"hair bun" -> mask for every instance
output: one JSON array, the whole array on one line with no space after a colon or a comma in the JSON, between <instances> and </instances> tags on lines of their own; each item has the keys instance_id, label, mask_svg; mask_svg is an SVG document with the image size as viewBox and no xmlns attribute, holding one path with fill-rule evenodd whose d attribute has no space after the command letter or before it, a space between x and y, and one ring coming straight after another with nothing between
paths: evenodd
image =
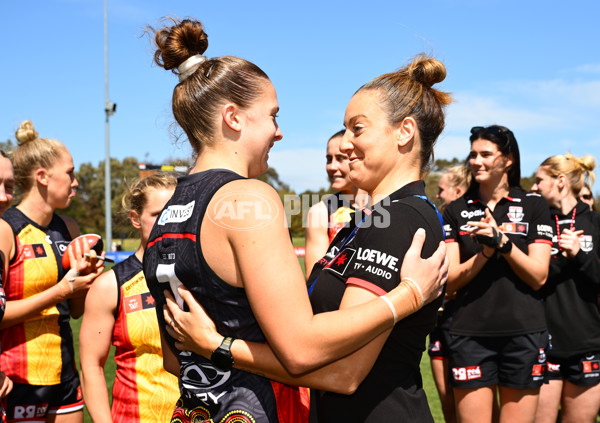
<instances>
[{"instance_id":1,"label":"hair bun","mask_svg":"<svg viewBox=\"0 0 600 423\"><path fill-rule=\"evenodd\" d=\"M431 88L435 84L443 81L446 76L446 69L443 63L424 54L418 54L410 64L407 69L409 76L422 84L427 88Z\"/></svg>"},{"instance_id":2,"label":"hair bun","mask_svg":"<svg viewBox=\"0 0 600 423\"><path fill-rule=\"evenodd\" d=\"M155 63L167 70L175 71L183 62L192 56L197 54L202 55L208 49L208 39L201 22L195 19L187 18L182 20L177 18L167 17L162 21L169 21L171 25L166 25L158 30L148 27L149 30L154 33L154 39L156 46L156 50L154 54L154 59Z\"/></svg>"},{"instance_id":3,"label":"hair bun","mask_svg":"<svg viewBox=\"0 0 600 423\"><path fill-rule=\"evenodd\" d=\"M16 138L19 144L24 144L28 142L32 141L38 138L39 134L35 129L33 123L29 120L27 120L22 122L16 132Z\"/></svg>"}]
</instances>

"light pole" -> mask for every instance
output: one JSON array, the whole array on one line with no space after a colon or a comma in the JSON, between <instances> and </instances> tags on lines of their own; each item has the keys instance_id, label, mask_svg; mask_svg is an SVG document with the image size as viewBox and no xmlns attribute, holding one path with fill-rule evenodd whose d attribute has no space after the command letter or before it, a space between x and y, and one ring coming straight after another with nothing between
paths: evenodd
<instances>
[{"instance_id":1,"label":"light pole","mask_svg":"<svg viewBox=\"0 0 600 423\"><path fill-rule=\"evenodd\" d=\"M109 252L112 246L112 219L111 196L111 175L110 150L109 117L113 115L116 111L116 104L109 101L108 70L108 25L107 0L104 0L104 43L105 65L105 157L105 242L106 240L105 249Z\"/></svg>"}]
</instances>

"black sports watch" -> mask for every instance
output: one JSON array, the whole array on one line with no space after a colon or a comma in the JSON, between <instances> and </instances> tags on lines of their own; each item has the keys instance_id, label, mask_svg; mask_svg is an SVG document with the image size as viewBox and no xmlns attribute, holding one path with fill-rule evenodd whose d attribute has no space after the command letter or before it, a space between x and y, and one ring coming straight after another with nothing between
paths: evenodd
<instances>
[{"instance_id":1,"label":"black sports watch","mask_svg":"<svg viewBox=\"0 0 600 423\"><path fill-rule=\"evenodd\" d=\"M510 253L511 249L512 251L513 244L511 240L509 238L505 243L497 248L498 251L502 254Z\"/></svg>"},{"instance_id":2,"label":"black sports watch","mask_svg":"<svg viewBox=\"0 0 600 423\"><path fill-rule=\"evenodd\" d=\"M217 368L224 371L228 371L232 369L234 362L230 349L232 344L235 339L231 337L225 337L224 339L218 348L212 352L211 359L212 364Z\"/></svg>"}]
</instances>

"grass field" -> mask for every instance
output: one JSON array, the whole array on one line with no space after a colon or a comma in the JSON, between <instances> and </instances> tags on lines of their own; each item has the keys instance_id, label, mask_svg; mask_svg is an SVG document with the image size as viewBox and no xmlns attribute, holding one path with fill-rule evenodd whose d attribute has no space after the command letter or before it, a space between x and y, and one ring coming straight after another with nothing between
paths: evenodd
<instances>
[{"instance_id":1,"label":"grass field","mask_svg":"<svg viewBox=\"0 0 600 423\"><path fill-rule=\"evenodd\" d=\"M430 364L428 354L424 353L421 363L421 370L423 378L424 388L428 398L432 414L436 423L440 423L444 422L440 403L432 377ZM114 347L112 347L105 366L105 375L109 393L111 392L115 373ZM79 369L78 347L79 331L81 323L81 319L76 320L71 320L71 326L73 330L75 345L76 362ZM124 240L123 244L123 250L129 251L135 249L139 245L139 241L135 240ZM304 246L304 238L294 238L293 241L294 246ZM92 421L86 409L84 412L84 421L92 423ZM303 269L304 267L304 258L300 256L299 261Z\"/></svg>"}]
</instances>

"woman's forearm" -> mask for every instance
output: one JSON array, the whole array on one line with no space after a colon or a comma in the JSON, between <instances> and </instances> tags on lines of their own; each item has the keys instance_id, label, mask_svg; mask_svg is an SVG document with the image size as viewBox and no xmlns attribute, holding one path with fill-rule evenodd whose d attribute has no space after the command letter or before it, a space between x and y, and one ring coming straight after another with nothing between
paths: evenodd
<instances>
[{"instance_id":1,"label":"woman's forearm","mask_svg":"<svg viewBox=\"0 0 600 423\"><path fill-rule=\"evenodd\" d=\"M109 398L104 372L104 368L100 364L96 365L91 365L82 365L81 381L84 397L86 400L86 407L91 417L93 422L112 422Z\"/></svg>"}]
</instances>

